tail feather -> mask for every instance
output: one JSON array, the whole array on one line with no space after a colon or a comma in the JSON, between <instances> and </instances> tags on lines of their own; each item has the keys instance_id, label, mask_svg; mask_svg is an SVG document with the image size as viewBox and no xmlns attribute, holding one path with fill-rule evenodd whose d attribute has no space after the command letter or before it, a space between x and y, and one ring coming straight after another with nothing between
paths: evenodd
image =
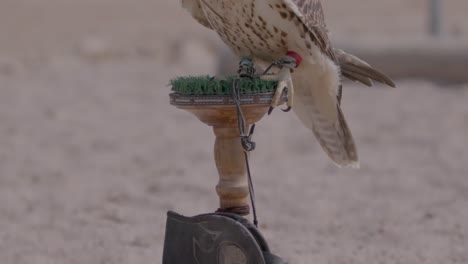
<instances>
[{"instance_id":1,"label":"tail feather","mask_svg":"<svg viewBox=\"0 0 468 264\"><path fill-rule=\"evenodd\" d=\"M343 114L339 105L337 105L338 118L335 120L331 120L325 117L316 109L303 114L301 112L303 111L296 111L296 113L303 123L310 129L311 129L323 149L338 167L348 167L359 168L359 161L355 143L349 128L344 118ZM308 107L310 111L312 109Z\"/></svg>"},{"instance_id":2,"label":"tail feather","mask_svg":"<svg viewBox=\"0 0 468 264\"><path fill-rule=\"evenodd\" d=\"M323 149L338 167L359 167L358 156L356 146L339 104L338 88L341 84L339 70L332 62L325 63L320 66L303 62L302 66L293 74L293 80L295 91L293 110L304 125L312 131Z\"/></svg>"},{"instance_id":3,"label":"tail feather","mask_svg":"<svg viewBox=\"0 0 468 264\"><path fill-rule=\"evenodd\" d=\"M336 118L330 118L330 116L324 115L314 104L306 103L300 100L296 100L293 108L296 114L304 125L312 131L325 152L333 161L338 167L348 167L359 168L359 160L355 143L340 107L338 104L336 105L337 113Z\"/></svg>"}]
</instances>

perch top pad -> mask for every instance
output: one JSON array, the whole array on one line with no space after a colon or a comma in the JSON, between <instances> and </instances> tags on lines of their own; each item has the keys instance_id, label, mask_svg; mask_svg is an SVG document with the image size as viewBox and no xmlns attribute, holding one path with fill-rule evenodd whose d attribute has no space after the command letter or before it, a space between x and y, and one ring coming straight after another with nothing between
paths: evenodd
<instances>
[{"instance_id":1,"label":"perch top pad","mask_svg":"<svg viewBox=\"0 0 468 264\"><path fill-rule=\"evenodd\" d=\"M228 96L232 94L233 83L237 76L229 76L220 78L207 76L190 76L188 77L178 77L171 80L172 91L177 94L191 96L189 95L198 96ZM239 80L240 94L252 94L271 93L276 90L277 82L264 80L257 78L251 79L243 78Z\"/></svg>"}]
</instances>

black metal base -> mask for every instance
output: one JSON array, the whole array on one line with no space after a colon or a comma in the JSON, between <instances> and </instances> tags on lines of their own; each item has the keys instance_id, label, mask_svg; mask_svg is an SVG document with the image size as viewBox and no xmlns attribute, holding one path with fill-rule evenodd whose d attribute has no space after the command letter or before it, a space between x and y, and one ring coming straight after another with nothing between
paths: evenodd
<instances>
[{"instance_id":1,"label":"black metal base","mask_svg":"<svg viewBox=\"0 0 468 264\"><path fill-rule=\"evenodd\" d=\"M239 215L224 213L216 213L204 214L192 217L185 217L169 210L166 226L165 243L163 257L163 264L245 264L249 263L264 264L286 264L286 262L271 253L267 243L257 228L251 223Z\"/></svg>"}]
</instances>

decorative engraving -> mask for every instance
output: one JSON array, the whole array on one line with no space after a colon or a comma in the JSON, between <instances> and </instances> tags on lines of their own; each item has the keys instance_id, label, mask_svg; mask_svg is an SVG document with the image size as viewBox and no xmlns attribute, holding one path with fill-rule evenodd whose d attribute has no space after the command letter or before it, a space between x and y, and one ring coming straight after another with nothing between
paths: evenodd
<instances>
[{"instance_id":1,"label":"decorative engraving","mask_svg":"<svg viewBox=\"0 0 468 264\"><path fill-rule=\"evenodd\" d=\"M170 93L170 103L173 105L234 105L234 99L230 96L197 96L183 95L175 93ZM261 104L270 105L274 93L262 93L260 94L251 94L241 95L241 105L256 104ZM286 93L283 93L280 99L281 102L287 102L287 97Z\"/></svg>"},{"instance_id":2,"label":"decorative engraving","mask_svg":"<svg viewBox=\"0 0 468 264\"><path fill-rule=\"evenodd\" d=\"M238 246L232 242L226 241L221 244L218 251L218 263L221 264L247 264L248 262L247 257L244 251Z\"/></svg>"}]
</instances>

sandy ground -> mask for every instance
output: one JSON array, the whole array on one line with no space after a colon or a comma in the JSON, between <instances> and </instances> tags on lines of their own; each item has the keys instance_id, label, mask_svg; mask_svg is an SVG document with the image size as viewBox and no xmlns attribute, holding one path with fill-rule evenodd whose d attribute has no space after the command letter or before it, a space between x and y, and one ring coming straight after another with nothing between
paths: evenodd
<instances>
[{"instance_id":1,"label":"sandy ground","mask_svg":"<svg viewBox=\"0 0 468 264\"><path fill-rule=\"evenodd\" d=\"M212 33L195 24L178 6L177 1L71 0L4 0L0 4L0 158L0 262L7 264L46 264L55 263L126 264L161 263L166 210L174 210L189 215L212 211L218 206L214 188L218 178L212 158L213 136L211 130L190 115L168 104L168 79L178 75L216 72L216 52L221 45ZM422 263L468 263L468 86L463 84L443 87L421 80L400 80L398 89L370 88L348 85L345 89L344 110L359 147L362 164L360 170L339 170L327 159L310 133L302 127L294 115L277 112L260 122L255 139L259 148L251 155L261 228L275 252L292 263ZM325 2L331 30L334 34L350 38L391 35L400 38L423 34L423 1L334 1ZM446 0L446 32L453 35L468 34L468 20L464 16L468 1Z\"/></svg>"}]
</instances>

